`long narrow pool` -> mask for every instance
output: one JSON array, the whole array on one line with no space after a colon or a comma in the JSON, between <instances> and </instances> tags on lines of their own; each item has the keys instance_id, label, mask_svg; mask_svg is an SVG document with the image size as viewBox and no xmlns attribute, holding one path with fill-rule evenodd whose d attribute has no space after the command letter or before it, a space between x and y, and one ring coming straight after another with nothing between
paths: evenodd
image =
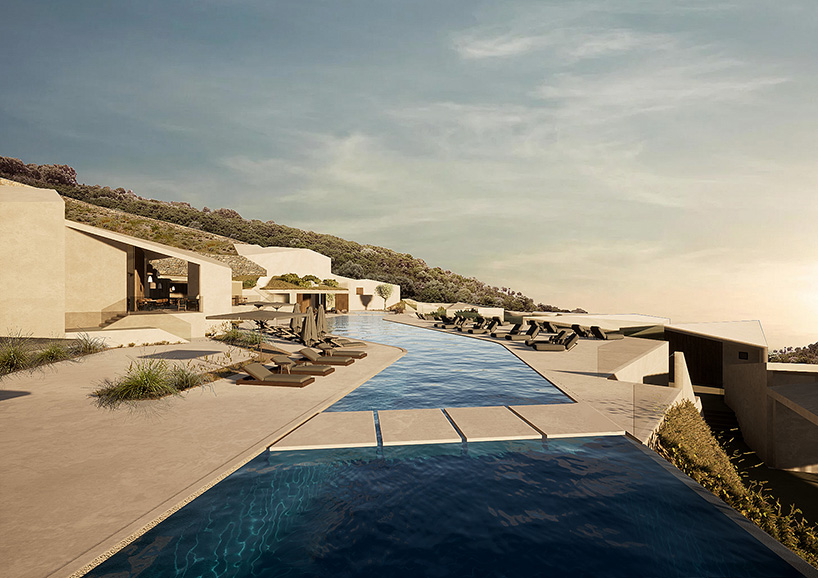
<instances>
[{"instance_id":1,"label":"long narrow pool","mask_svg":"<svg viewBox=\"0 0 818 578\"><path fill-rule=\"evenodd\" d=\"M572 402L552 384L499 344L436 331L385 321L382 314L356 314L330 318L330 329L334 333L404 348L407 354L331 407L328 411L378 410L567 403Z\"/></svg>"}]
</instances>

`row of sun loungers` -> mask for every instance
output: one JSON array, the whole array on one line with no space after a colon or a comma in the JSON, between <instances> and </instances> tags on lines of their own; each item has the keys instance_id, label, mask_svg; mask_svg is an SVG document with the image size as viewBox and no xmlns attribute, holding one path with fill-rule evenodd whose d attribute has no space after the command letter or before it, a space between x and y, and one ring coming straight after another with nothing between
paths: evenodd
<instances>
[{"instance_id":1,"label":"row of sun loungers","mask_svg":"<svg viewBox=\"0 0 818 578\"><path fill-rule=\"evenodd\" d=\"M497 317L490 319L477 317L472 327L467 328L470 318L461 315L453 317L434 315L438 320L434 326L440 329L447 329L474 334L487 334L494 338L502 338L509 341L522 342L538 351L565 351L573 349L581 338L608 340L624 339L624 334L617 332L607 332L597 325L588 327L575 324L569 327L550 320L529 320L527 330L522 322L514 325L507 331L498 331L498 327L502 325L501 320ZM429 320L429 315L418 314L419 318ZM542 334L550 335L543 339Z\"/></svg>"}]
</instances>

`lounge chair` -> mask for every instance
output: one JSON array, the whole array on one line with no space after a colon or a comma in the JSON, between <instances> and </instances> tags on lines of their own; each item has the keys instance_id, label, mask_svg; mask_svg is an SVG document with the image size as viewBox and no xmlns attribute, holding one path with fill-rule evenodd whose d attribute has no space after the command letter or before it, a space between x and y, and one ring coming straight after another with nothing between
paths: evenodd
<instances>
[{"instance_id":1,"label":"lounge chair","mask_svg":"<svg viewBox=\"0 0 818 578\"><path fill-rule=\"evenodd\" d=\"M473 328L468 330L468 333L473 334L484 334L493 332L500 323L500 319L495 317L489 324L483 327L479 328Z\"/></svg>"},{"instance_id":2,"label":"lounge chair","mask_svg":"<svg viewBox=\"0 0 818 578\"><path fill-rule=\"evenodd\" d=\"M592 337L592 334L589 328L578 324L573 324L571 327L576 334L581 337L585 338Z\"/></svg>"},{"instance_id":3,"label":"lounge chair","mask_svg":"<svg viewBox=\"0 0 818 578\"><path fill-rule=\"evenodd\" d=\"M327 343L322 343L315 346L319 349L326 355L335 356L344 356L359 359L363 358L367 356L366 352L345 347L337 347Z\"/></svg>"},{"instance_id":4,"label":"lounge chair","mask_svg":"<svg viewBox=\"0 0 818 578\"><path fill-rule=\"evenodd\" d=\"M486 324L488 320L479 316L475 321L471 328L466 329L465 323L456 329L462 332L467 332L471 333L473 329L478 329L482 328Z\"/></svg>"},{"instance_id":5,"label":"lounge chair","mask_svg":"<svg viewBox=\"0 0 818 578\"><path fill-rule=\"evenodd\" d=\"M566 351L571 349L576 346L577 342L579 341L579 337L576 333L572 333L564 343L557 343L546 341L533 342L531 346L538 351Z\"/></svg>"},{"instance_id":6,"label":"lounge chair","mask_svg":"<svg viewBox=\"0 0 818 578\"><path fill-rule=\"evenodd\" d=\"M551 333L555 334L559 332L556 326L552 322L548 321L539 321L543 331L547 333Z\"/></svg>"},{"instance_id":7,"label":"lounge chair","mask_svg":"<svg viewBox=\"0 0 818 578\"><path fill-rule=\"evenodd\" d=\"M324 341L336 347L353 347L357 348L368 347L367 343L342 337L331 335L325 337Z\"/></svg>"},{"instance_id":8,"label":"lounge chair","mask_svg":"<svg viewBox=\"0 0 818 578\"><path fill-rule=\"evenodd\" d=\"M624 335L621 333L610 332L606 332L598 326L591 326L590 330L594 337L604 340L619 340L624 338Z\"/></svg>"},{"instance_id":9,"label":"lounge chair","mask_svg":"<svg viewBox=\"0 0 818 578\"><path fill-rule=\"evenodd\" d=\"M248 375L235 382L240 385L256 385L273 386L296 387L303 387L312 383L315 381L315 377L308 375L275 374L259 363L249 363L242 368Z\"/></svg>"},{"instance_id":10,"label":"lounge chair","mask_svg":"<svg viewBox=\"0 0 818 578\"><path fill-rule=\"evenodd\" d=\"M529 328L527 332L523 334L519 333L515 335L506 335L505 339L513 341L533 341L541 331L540 325L535 322L529 322Z\"/></svg>"},{"instance_id":11,"label":"lounge chair","mask_svg":"<svg viewBox=\"0 0 818 578\"><path fill-rule=\"evenodd\" d=\"M319 365L304 363L300 363L286 355L273 355L270 360L277 365L280 374L295 374L308 375L325 376L334 372L335 368L328 365Z\"/></svg>"},{"instance_id":12,"label":"lounge chair","mask_svg":"<svg viewBox=\"0 0 818 578\"><path fill-rule=\"evenodd\" d=\"M342 356L330 356L318 354L315 350L308 348L304 348L297 351L313 364L326 365L335 365L346 366L350 365L354 362L353 358Z\"/></svg>"},{"instance_id":13,"label":"lounge chair","mask_svg":"<svg viewBox=\"0 0 818 578\"><path fill-rule=\"evenodd\" d=\"M510 335L515 335L520 333L522 329L523 323L518 323L513 325L511 329L506 333L490 332L491 337L499 337L503 335L507 336Z\"/></svg>"}]
</instances>

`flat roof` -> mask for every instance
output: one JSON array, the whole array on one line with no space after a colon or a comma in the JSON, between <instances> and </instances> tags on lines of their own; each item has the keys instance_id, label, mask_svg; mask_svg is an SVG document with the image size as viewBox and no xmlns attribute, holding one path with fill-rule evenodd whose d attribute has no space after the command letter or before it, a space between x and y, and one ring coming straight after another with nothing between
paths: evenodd
<instances>
[{"instance_id":1,"label":"flat roof","mask_svg":"<svg viewBox=\"0 0 818 578\"><path fill-rule=\"evenodd\" d=\"M756 320L746 320L742 321L689 323L667 325L665 328L710 338L746 344L759 347L767 347L767 342L760 321Z\"/></svg>"}]
</instances>

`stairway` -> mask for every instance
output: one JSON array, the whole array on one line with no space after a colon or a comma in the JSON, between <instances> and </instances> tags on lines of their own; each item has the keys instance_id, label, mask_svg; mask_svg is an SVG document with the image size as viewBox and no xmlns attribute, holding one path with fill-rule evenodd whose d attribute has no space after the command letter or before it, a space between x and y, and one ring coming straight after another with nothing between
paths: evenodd
<instances>
[{"instance_id":1,"label":"stairway","mask_svg":"<svg viewBox=\"0 0 818 578\"><path fill-rule=\"evenodd\" d=\"M99 324L99 329L103 329L120 320L126 317L128 313L120 313L109 318Z\"/></svg>"}]
</instances>

